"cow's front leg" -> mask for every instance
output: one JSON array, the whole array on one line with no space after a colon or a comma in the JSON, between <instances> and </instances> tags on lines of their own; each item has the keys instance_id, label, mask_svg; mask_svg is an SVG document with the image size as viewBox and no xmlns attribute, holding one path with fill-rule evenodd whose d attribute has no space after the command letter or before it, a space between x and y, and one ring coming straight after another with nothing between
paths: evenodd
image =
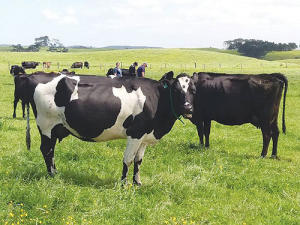
<instances>
[{"instance_id":1,"label":"cow's front leg","mask_svg":"<svg viewBox=\"0 0 300 225\"><path fill-rule=\"evenodd\" d=\"M54 175L56 172L56 167L54 161L54 151L56 142L56 138L51 138L51 139L44 135L41 135L41 144L40 149L43 155L46 165L48 173L50 176L54 176Z\"/></svg>"},{"instance_id":2,"label":"cow's front leg","mask_svg":"<svg viewBox=\"0 0 300 225\"><path fill-rule=\"evenodd\" d=\"M139 174L140 166L141 165L144 154L147 144L143 143L142 143L139 148L134 160L134 170L133 179L133 183L139 185L139 186L143 184L142 183L140 179L140 172Z\"/></svg>"},{"instance_id":3,"label":"cow's front leg","mask_svg":"<svg viewBox=\"0 0 300 225\"><path fill-rule=\"evenodd\" d=\"M135 158L140 146L142 142L142 139L134 139L130 137L128 137L127 140L126 150L125 151L123 161L123 170L121 180L125 185L127 182L127 177L129 166L131 165Z\"/></svg>"}]
</instances>

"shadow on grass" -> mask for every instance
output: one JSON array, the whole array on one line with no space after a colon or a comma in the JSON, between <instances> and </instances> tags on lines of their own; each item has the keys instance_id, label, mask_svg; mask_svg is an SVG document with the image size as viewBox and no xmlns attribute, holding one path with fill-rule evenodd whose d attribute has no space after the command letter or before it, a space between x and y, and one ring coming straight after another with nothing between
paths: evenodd
<instances>
[{"instance_id":1,"label":"shadow on grass","mask_svg":"<svg viewBox=\"0 0 300 225\"><path fill-rule=\"evenodd\" d=\"M54 176L52 176L48 175L46 171L36 172L26 170L21 173L19 172L14 174L14 173L10 174L10 179L14 179L23 180L21 181L28 184L30 183L41 182L39 181L46 180L56 182L60 181L66 184L67 185L74 185L82 187L109 188L107 189L114 188L118 180L114 177L111 177L103 179L99 178L98 176L93 174L89 174L88 172L80 172L72 170L61 170Z\"/></svg>"},{"instance_id":2,"label":"shadow on grass","mask_svg":"<svg viewBox=\"0 0 300 225\"><path fill-rule=\"evenodd\" d=\"M87 172L81 171L81 172L69 170L67 171L62 170L58 174L59 179L63 180L64 182L83 187L92 187L90 186L97 188L103 187L108 188L114 188L116 184L117 180L116 179L111 177L105 178L104 179L94 174L91 174Z\"/></svg>"},{"instance_id":3,"label":"shadow on grass","mask_svg":"<svg viewBox=\"0 0 300 225\"><path fill-rule=\"evenodd\" d=\"M12 115L11 117L0 117L0 119L9 120L17 120L21 121L26 120L26 116L24 119L22 116L18 117L18 116L15 118L14 119ZM13 114L13 110L12 113L10 114Z\"/></svg>"}]
</instances>

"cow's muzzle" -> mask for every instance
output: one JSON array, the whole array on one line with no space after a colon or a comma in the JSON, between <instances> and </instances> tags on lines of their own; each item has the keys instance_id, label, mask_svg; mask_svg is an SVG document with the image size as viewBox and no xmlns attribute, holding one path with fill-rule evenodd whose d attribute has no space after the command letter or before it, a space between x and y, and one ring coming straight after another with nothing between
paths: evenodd
<instances>
[{"instance_id":1,"label":"cow's muzzle","mask_svg":"<svg viewBox=\"0 0 300 225\"><path fill-rule=\"evenodd\" d=\"M193 112L194 110L193 105L188 102L187 101L184 105L183 116L185 119L191 119L192 117Z\"/></svg>"}]
</instances>

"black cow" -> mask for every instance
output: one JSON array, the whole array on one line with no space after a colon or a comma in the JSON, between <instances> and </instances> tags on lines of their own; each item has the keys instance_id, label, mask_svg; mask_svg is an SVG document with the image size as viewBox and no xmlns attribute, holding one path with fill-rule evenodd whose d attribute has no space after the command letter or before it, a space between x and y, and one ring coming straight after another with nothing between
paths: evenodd
<instances>
[{"instance_id":1,"label":"black cow","mask_svg":"<svg viewBox=\"0 0 300 225\"><path fill-rule=\"evenodd\" d=\"M24 67L26 69L32 68L35 69L39 64L39 62L29 61L23 61L22 63L22 67Z\"/></svg>"},{"instance_id":2,"label":"black cow","mask_svg":"<svg viewBox=\"0 0 300 225\"><path fill-rule=\"evenodd\" d=\"M125 77L134 76L135 78L135 74L133 75L132 76L129 72L129 69L121 69L122 71L122 76ZM107 73L106 75L108 76L113 75L114 75L113 70L115 69L111 68L110 68Z\"/></svg>"},{"instance_id":3,"label":"black cow","mask_svg":"<svg viewBox=\"0 0 300 225\"><path fill-rule=\"evenodd\" d=\"M186 118L191 118L193 111L192 103L196 89L194 83L198 76L190 78L187 74L178 75L174 80L173 72L169 72L165 80L159 81L148 79L87 76L74 76L68 75L50 76L30 76L27 80L27 96L33 110L41 137L41 148L49 174L52 175L57 171L54 162L54 150L57 139L61 140L70 134L84 141L101 142L116 139L127 139L127 144L123 160L123 166L122 181L126 182L129 167L134 161L134 171L133 180L135 184L141 185L139 170L146 146L150 144L155 144L166 134L170 131L178 116L182 115Z\"/></svg>"},{"instance_id":4,"label":"black cow","mask_svg":"<svg viewBox=\"0 0 300 225\"><path fill-rule=\"evenodd\" d=\"M82 70L83 64L82 62L74 62L71 67L72 68L81 68Z\"/></svg>"},{"instance_id":5,"label":"black cow","mask_svg":"<svg viewBox=\"0 0 300 225\"><path fill-rule=\"evenodd\" d=\"M89 68L89 62L85 61L84 64L84 68L85 66L88 70Z\"/></svg>"},{"instance_id":6,"label":"black cow","mask_svg":"<svg viewBox=\"0 0 300 225\"><path fill-rule=\"evenodd\" d=\"M17 65L12 65L10 70L10 74L13 76L22 74L26 74L25 70L24 68Z\"/></svg>"},{"instance_id":7,"label":"black cow","mask_svg":"<svg viewBox=\"0 0 300 225\"><path fill-rule=\"evenodd\" d=\"M204 73L200 72L198 75L198 81L196 85L197 93L194 102L194 115L191 121L197 126L198 133L200 140L200 144L203 144L203 133L205 137L205 146L209 148L209 137L211 125L211 119L225 125L240 125L246 123L250 123L261 129L263 138L263 148L261 154L262 158L266 156L271 137L273 144L272 156L277 157L277 147L279 132L277 121L280 102L284 85L285 85L284 98L283 103L282 128L285 134L285 103L288 81L284 75L277 73L272 74L250 75L234 75L211 73Z\"/></svg>"}]
</instances>

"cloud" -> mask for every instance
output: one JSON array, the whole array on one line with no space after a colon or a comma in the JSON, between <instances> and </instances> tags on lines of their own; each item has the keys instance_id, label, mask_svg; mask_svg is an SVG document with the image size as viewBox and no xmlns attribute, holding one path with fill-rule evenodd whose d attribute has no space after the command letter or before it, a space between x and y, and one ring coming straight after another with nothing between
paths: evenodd
<instances>
[{"instance_id":1,"label":"cloud","mask_svg":"<svg viewBox=\"0 0 300 225\"><path fill-rule=\"evenodd\" d=\"M74 9L70 8L68 8L66 13L64 14L58 11L59 12L54 12L50 10L45 10L43 11L43 15L49 20L55 23L56 24L64 25L77 24L78 22L77 18L73 15L77 12Z\"/></svg>"}]
</instances>

